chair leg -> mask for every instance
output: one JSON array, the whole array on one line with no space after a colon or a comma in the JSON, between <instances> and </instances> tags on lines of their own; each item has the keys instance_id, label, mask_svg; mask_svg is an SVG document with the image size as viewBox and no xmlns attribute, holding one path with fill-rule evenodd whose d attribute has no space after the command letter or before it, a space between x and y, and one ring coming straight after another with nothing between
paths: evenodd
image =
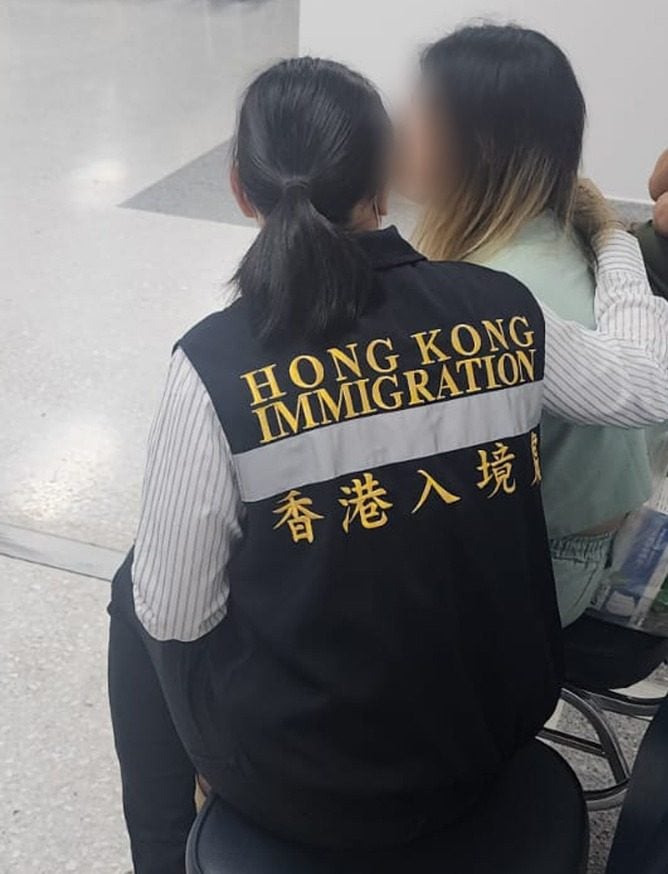
<instances>
[{"instance_id":1,"label":"chair leg","mask_svg":"<svg viewBox=\"0 0 668 874\"><path fill-rule=\"evenodd\" d=\"M665 696L653 698L642 698L612 691L607 691L603 693L587 693L589 697L600 709L622 715L640 719L653 719L664 700Z\"/></svg>"},{"instance_id":2,"label":"chair leg","mask_svg":"<svg viewBox=\"0 0 668 874\"><path fill-rule=\"evenodd\" d=\"M582 714L589 722L595 731L615 779L619 781L627 780L630 775L630 768L615 732L603 711L590 699L569 689L563 689L563 700L572 706Z\"/></svg>"},{"instance_id":3,"label":"chair leg","mask_svg":"<svg viewBox=\"0 0 668 874\"><path fill-rule=\"evenodd\" d=\"M629 778L609 787L598 790L585 790L584 792L587 809L591 812L619 809L623 804L628 790L629 782Z\"/></svg>"},{"instance_id":4,"label":"chair leg","mask_svg":"<svg viewBox=\"0 0 668 874\"><path fill-rule=\"evenodd\" d=\"M584 792L589 810L603 810L617 807L623 802L630 775L630 769L615 733L607 718L595 701L566 687L562 692L562 699L583 715L596 733L599 743L593 741L553 729L545 729L540 736L556 744L587 753L606 760L616 782L610 787L600 790L588 790Z\"/></svg>"}]
</instances>

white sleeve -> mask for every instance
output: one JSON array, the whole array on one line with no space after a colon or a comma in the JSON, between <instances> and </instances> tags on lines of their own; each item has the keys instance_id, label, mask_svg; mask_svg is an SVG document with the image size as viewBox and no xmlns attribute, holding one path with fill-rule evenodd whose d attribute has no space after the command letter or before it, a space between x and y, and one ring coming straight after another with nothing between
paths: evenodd
<instances>
[{"instance_id":1,"label":"white sleeve","mask_svg":"<svg viewBox=\"0 0 668 874\"><path fill-rule=\"evenodd\" d=\"M599 246L595 311L598 329L591 331L579 324L562 320L547 307L543 307L546 325L545 409L562 419L581 424L608 424L627 427L637 427L668 421L668 303L652 294L637 241L624 231L612 231Z\"/></svg>"},{"instance_id":2,"label":"white sleeve","mask_svg":"<svg viewBox=\"0 0 668 874\"><path fill-rule=\"evenodd\" d=\"M229 587L226 573L231 547L240 535L241 504L228 443L209 396L197 373L182 350L177 349L173 356L163 397L151 431L132 575L136 614L149 634L159 640L192 641L204 635L219 623L225 615Z\"/></svg>"}]
</instances>

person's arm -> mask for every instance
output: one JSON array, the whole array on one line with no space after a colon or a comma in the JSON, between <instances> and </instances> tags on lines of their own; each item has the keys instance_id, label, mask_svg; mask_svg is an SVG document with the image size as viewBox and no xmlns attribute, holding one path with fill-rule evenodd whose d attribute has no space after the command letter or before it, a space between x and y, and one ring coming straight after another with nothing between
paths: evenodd
<instances>
[{"instance_id":1,"label":"person's arm","mask_svg":"<svg viewBox=\"0 0 668 874\"><path fill-rule=\"evenodd\" d=\"M668 192L668 148L659 158L656 165L649 182L649 193L654 201L658 201L661 196Z\"/></svg>"},{"instance_id":2,"label":"person's arm","mask_svg":"<svg viewBox=\"0 0 668 874\"><path fill-rule=\"evenodd\" d=\"M545 409L558 417L581 424L608 424L626 427L636 427L668 421L668 303L652 295L639 247L634 238L622 231L616 230L607 233L597 246L598 262L596 298L595 304L597 328L594 332L579 324L562 320L546 307L543 308L546 322Z\"/></svg>"},{"instance_id":3,"label":"person's arm","mask_svg":"<svg viewBox=\"0 0 668 874\"><path fill-rule=\"evenodd\" d=\"M136 615L147 632L157 640L192 641L206 634L224 618L229 588L226 573L231 546L240 535L241 503L228 444L205 387L185 354L178 348L173 356L163 397L150 436L141 512L132 573Z\"/></svg>"}]
</instances>

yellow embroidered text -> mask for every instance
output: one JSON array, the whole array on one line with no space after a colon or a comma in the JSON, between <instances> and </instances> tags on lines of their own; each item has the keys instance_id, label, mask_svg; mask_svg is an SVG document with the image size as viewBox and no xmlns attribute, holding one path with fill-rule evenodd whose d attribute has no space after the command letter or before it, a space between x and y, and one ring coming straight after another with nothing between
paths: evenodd
<instances>
[{"instance_id":1,"label":"yellow embroidered text","mask_svg":"<svg viewBox=\"0 0 668 874\"><path fill-rule=\"evenodd\" d=\"M294 543L301 541L314 542L314 534L313 523L317 520L323 520L323 516L318 514L311 509L313 503L311 499L303 495L297 490L293 489L282 499L278 502L279 506L272 512L282 516L273 528L276 529L287 524Z\"/></svg>"},{"instance_id":2,"label":"yellow embroidered text","mask_svg":"<svg viewBox=\"0 0 668 874\"><path fill-rule=\"evenodd\" d=\"M425 484L420 498L411 512L413 515L420 510L427 500L433 490L441 499L445 504L452 504L461 500L461 497L453 494L446 489L439 483L425 470L419 468L418 473L425 478Z\"/></svg>"},{"instance_id":3,"label":"yellow embroidered text","mask_svg":"<svg viewBox=\"0 0 668 874\"><path fill-rule=\"evenodd\" d=\"M495 442L496 447L491 453L491 462L490 453L486 450L478 449L480 464L476 469L481 473L481 478L476 484L479 489L484 489L491 485L492 489L487 497L492 498L502 491L508 494L513 494L516 489L516 483L513 477L513 462L516 457L504 442Z\"/></svg>"},{"instance_id":4,"label":"yellow embroidered text","mask_svg":"<svg viewBox=\"0 0 668 874\"><path fill-rule=\"evenodd\" d=\"M540 456L539 451L539 441L537 432L531 432L531 452L534 471L534 478L531 485L538 485L542 480L542 473Z\"/></svg>"},{"instance_id":5,"label":"yellow embroidered text","mask_svg":"<svg viewBox=\"0 0 668 874\"><path fill-rule=\"evenodd\" d=\"M341 490L346 497L340 498L339 502L346 510L342 525L345 532L349 533L351 523L357 519L364 529L374 529L384 526L388 520L386 511L393 506L391 502L386 500L387 492L370 472L363 473L363 479L353 478L351 486L341 486Z\"/></svg>"}]
</instances>

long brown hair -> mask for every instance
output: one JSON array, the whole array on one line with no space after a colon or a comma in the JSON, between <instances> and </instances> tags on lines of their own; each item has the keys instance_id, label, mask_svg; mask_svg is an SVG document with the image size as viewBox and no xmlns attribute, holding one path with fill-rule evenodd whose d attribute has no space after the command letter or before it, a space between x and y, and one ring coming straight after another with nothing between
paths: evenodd
<instances>
[{"instance_id":1,"label":"long brown hair","mask_svg":"<svg viewBox=\"0 0 668 874\"><path fill-rule=\"evenodd\" d=\"M592 236L608 225L611 216L603 198L588 185L582 187L578 178L586 113L584 98L568 58L550 39L535 31L513 26L482 25L462 28L429 47L422 58L424 85L435 109L455 133L455 148L460 170L458 184L442 205L432 205L425 213L417 234L417 246L434 260L463 260L478 252L496 250L509 241L526 222L549 209L563 227L574 230L590 256Z\"/></svg>"}]
</instances>

